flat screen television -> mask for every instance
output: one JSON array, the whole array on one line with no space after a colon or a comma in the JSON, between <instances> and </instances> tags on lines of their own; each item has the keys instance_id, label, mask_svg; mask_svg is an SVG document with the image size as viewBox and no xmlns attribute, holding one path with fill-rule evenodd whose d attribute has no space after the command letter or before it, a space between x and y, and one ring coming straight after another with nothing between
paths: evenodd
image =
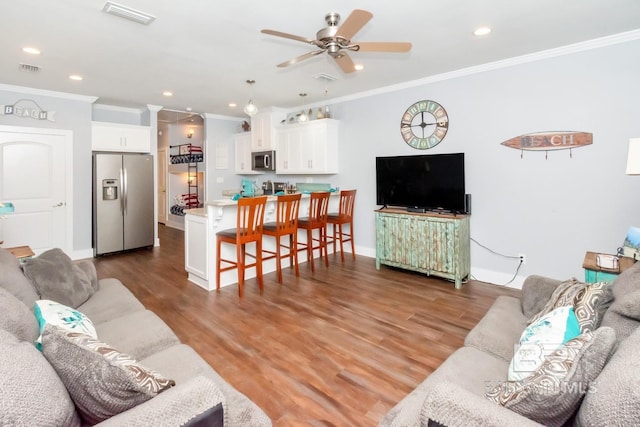
<instances>
[{"instance_id":1,"label":"flat screen television","mask_svg":"<svg viewBox=\"0 0 640 427\"><path fill-rule=\"evenodd\" d=\"M376 180L377 204L385 206L405 207L411 210L442 211L457 213L465 213L465 180L464 153L382 157L376 157Z\"/></svg>"}]
</instances>

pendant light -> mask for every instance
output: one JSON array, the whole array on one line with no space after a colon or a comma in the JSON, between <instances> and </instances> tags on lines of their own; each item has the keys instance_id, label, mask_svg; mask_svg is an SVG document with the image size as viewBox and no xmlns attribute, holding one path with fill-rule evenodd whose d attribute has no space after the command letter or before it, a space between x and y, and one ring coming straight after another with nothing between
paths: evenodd
<instances>
[{"instance_id":1,"label":"pendant light","mask_svg":"<svg viewBox=\"0 0 640 427\"><path fill-rule=\"evenodd\" d=\"M309 120L310 119L305 112L304 108L303 107L302 112L298 117L298 122L305 122ZM299 93L300 98L301 96L302 101L302 105L304 105L304 97L308 96L307 95L307 93Z\"/></svg>"},{"instance_id":2,"label":"pendant light","mask_svg":"<svg viewBox=\"0 0 640 427\"><path fill-rule=\"evenodd\" d=\"M255 80L246 80L246 81L250 86L250 98L248 102L243 111L249 116L253 116L258 113L258 109L255 105L252 99L252 91L251 87L255 82Z\"/></svg>"}]
</instances>

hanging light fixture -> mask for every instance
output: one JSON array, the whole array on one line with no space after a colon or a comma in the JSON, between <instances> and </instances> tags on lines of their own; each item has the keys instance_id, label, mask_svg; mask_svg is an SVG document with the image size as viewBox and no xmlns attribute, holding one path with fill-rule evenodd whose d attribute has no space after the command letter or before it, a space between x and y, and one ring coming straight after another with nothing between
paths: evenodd
<instances>
[{"instance_id":1,"label":"hanging light fixture","mask_svg":"<svg viewBox=\"0 0 640 427\"><path fill-rule=\"evenodd\" d=\"M305 122L309 120L309 118L305 111L303 107L301 114L298 117L298 122ZM304 105L304 97L308 96L307 95L307 93L299 93L300 98L301 96L302 101L302 105Z\"/></svg>"},{"instance_id":2,"label":"hanging light fixture","mask_svg":"<svg viewBox=\"0 0 640 427\"><path fill-rule=\"evenodd\" d=\"M253 116L258 113L258 109L255 105L252 99L252 90L251 88L250 91L250 98L248 103L245 107L243 111L249 116ZM253 87L252 86L255 82L255 80L246 80L246 83L250 84L250 88Z\"/></svg>"}]
</instances>

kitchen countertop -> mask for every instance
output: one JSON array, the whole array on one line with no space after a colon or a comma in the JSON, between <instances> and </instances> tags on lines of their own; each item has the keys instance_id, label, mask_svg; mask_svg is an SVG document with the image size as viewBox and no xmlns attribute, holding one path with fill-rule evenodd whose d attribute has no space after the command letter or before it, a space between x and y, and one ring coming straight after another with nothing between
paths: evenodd
<instances>
[{"instance_id":1,"label":"kitchen countertop","mask_svg":"<svg viewBox=\"0 0 640 427\"><path fill-rule=\"evenodd\" d=\"M217 207L232 206L237 205L237 201L230 199L217 199L206 203L206 205L209 205ZM267 201L277 201L278 196L272 195L267 196ZM310 197L310 193L302 193L302 198L306 198ZM341 194L338 192L332 192L329 196L335 196ZM254 196L257 197L262 197L260 196ZM189 214L190 212L192 210L189 210Z\"/></svg>"}]
</instances>

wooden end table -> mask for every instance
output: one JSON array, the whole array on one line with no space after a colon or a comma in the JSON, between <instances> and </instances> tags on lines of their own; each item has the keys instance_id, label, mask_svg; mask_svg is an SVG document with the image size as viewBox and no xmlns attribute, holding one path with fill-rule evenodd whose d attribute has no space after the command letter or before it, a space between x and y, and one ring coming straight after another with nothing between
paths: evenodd
<instances>
[{"instance_id":1,"label":"wooden end table","mask_svg":"<svg viewBox=\"0 0 640 427\"><path fill-rule=\"evenodd\" d=\"M35 254L29 246L20 246L16 247L6 248L6 250L7 250L13 254L17 259L21 260L34 256Z\"/></svg>"},{"instance_id":2,"label":"wooden end table","mask_svg":"<svg viewBox=\"0 0 640 427\"><path fill-rule=\"evenodd\" d=\"M609 269L598 266L596 260L598 253L594 252L586 252L586 253L583 263L583 267L585 270L585 283L607 282L610 283L622 272L631 267L635 262L632 258L619 256L619 260L618 269Z\"/></svg>"}]
</instances>

